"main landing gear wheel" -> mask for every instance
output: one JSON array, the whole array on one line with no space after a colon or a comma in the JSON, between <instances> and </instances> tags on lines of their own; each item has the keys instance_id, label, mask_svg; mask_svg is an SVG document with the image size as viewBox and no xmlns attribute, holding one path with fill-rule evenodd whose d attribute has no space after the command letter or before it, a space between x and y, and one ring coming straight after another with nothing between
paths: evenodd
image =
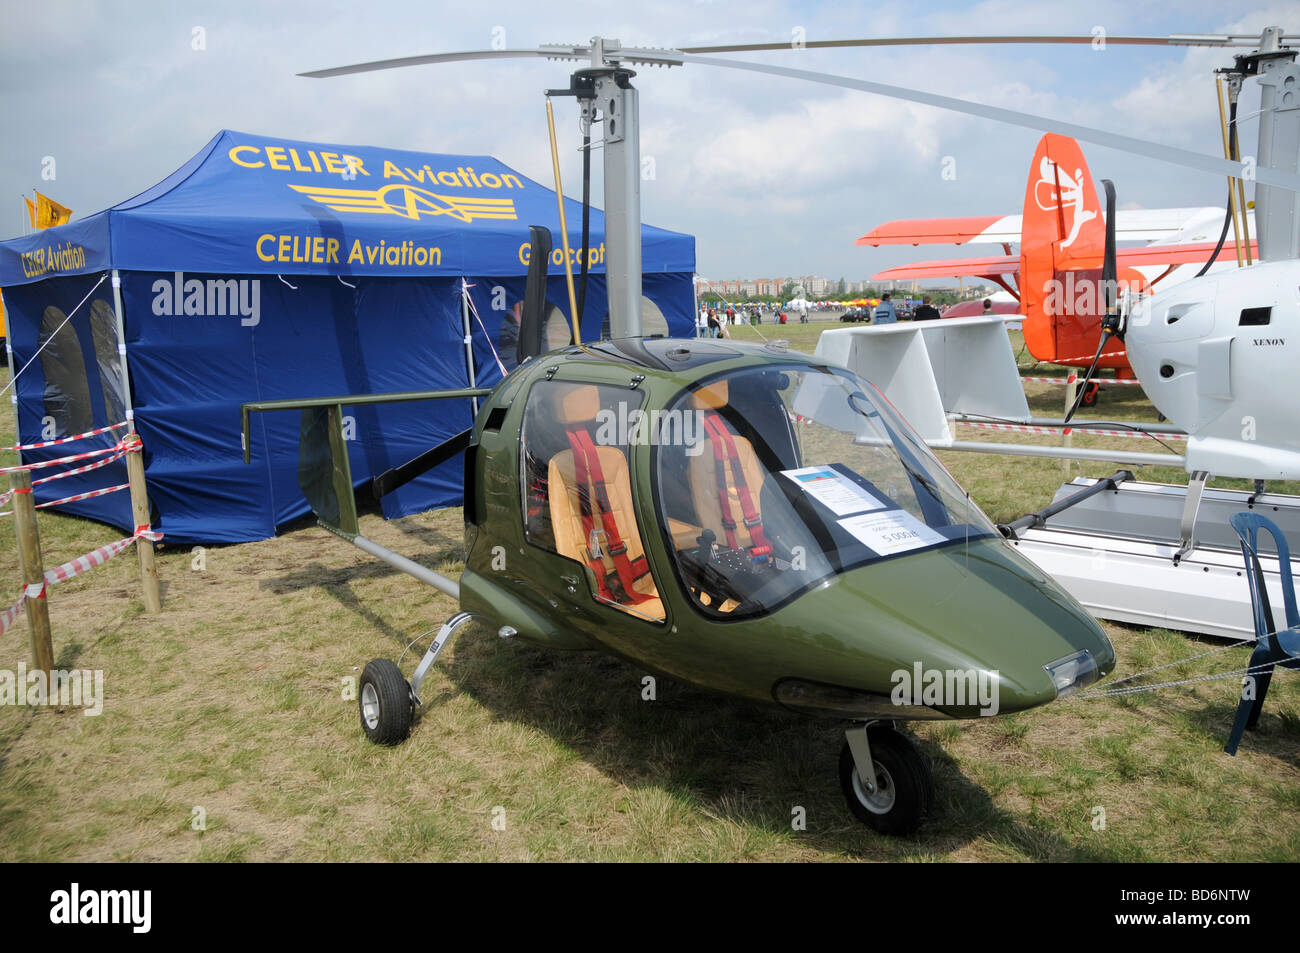
<instances>
[{"instance_id":1,"label":"main landing gear wheel","mask_svg":"<svg viewBox=\"0 0 1300 953\"><path fill-rule=\"evenodd\" d=\"M933 802L933 783L929 763L908 739L888 725L876 725L867 729L875 776L873 783L864 783L847 740L842 749L839 764L841 785L850 810L856 818L879 833L897 836L909 835L917 830Z\"/></svg>"},{"instance_id":2,"label":"main landing gear wheel","mask_svg":"<svg viewBox=\"0 0 1300 953\"><path fill-rule=\"evenodd\" d=\"M411 688L398 666L391 659L379 658L367 664L361 677L358 696L361 726L369 741L384 745L397 745L408 737L412 723L413 703Z\"/></svg>"},{"instance_id":3,"label":"main landing gear wheel","mask_svg":"<svg viewBox=\"0 0 1300 953\"><path fill-rule=\"evenodd\" d=\"M1099 396L1100 386L1098 382L1093 381L1088 384L1081 401L1081 407L1095 407L1099 401Z\"/></svg>"}]
</instances>

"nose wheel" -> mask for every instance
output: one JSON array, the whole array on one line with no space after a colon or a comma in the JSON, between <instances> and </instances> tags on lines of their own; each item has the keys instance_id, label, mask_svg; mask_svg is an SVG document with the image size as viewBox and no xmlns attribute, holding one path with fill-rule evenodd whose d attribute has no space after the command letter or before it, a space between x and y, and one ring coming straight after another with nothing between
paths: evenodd
<instances>
[{"instance_id":1,"label":"nose wheel","mask_svg":"<svg viewBox=\"0 0 1300 953\"><path fill-rule=\"evenodd\" d=\"M905 836L918 830L933 801L933 782L929 763L910 740L886 723L868 726L856 725L846 731L846 741L841 752L839 766L841 786L850 810L857 819L881 834Z\"/></svg>"},{"instance_id":2,"label":"nose wheel","mask_svg":"<svg viewBox=\"0 0 1300 953\"><path fill-rule=\"evenodd\" d=\"M396 664L389 659L378 658L366 665L359 683L359 702L361 726L368 739L377 744L394 745L404 741L410 733L414 704L411 687Z\"/></svg>"},{"instance_id":3,"label":"nose wheel","mask_svg":"<svg viewBox=\"0 0 1300 953\"><path fill-rule=\"evenodd\" d=\"M385 745L398 745L409 736L416 707L421 706L420 689L430 669L452 637L473 619L471 613L461 612L443 625L425 653L409 682L394 661L384 658L374 659L366 665L359 683L358 703L361 728L367 738L374 743ZM503 628L500 633L505 636L507 629Z\"/></svg>"}]
</instances>

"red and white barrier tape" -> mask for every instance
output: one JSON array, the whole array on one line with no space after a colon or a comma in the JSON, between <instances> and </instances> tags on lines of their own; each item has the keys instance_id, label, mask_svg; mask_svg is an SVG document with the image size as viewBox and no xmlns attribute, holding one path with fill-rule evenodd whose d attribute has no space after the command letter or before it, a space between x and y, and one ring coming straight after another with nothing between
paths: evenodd
<instances>
[{"instance_id":1,"label":"red and white barrier tape","mask_svg":"<svg viewBox=\"0 0 1300 953\"><path fill-rule=\"evenodd\" d=\"M25 591L16 604L0 613L0 636L2 636L10 627L16 619L27 597Z\"/></svg>"},{"instance_id":2,"label":"red and white barrier tape","mask_svg":"<svg viewBox=\"0 0 1300 953\"><path fill-rule=\"evenodd\" d=\"M163 534L154 531L147 525L136 527L133 535L109 544L45 572L42 582L26 585L17 603L0 613L0 635L4 634L16 619L25 601L30 598L45 598L48 586L73 578L101 565L125 550L139 538L153 543L163 538Z\"/></svg>"},{"instance_id":3,"label":"red and white barrier tape","mask_svg":"<svg viewBox=\"0 0 1300 953\"><path fill-rule=\"evenodd\" d=\"M68 471L57 473L32 481L33 487L68 477L85 473L101 468L117 461L125 455L127 451L123 450L110 457ZM5 506L13 496L14 490L0 492L0 507ZM43 504L47 506L53 504Z\"/></svg>"},{"instance_id":4,"label":"red and white barrier tape","mask_svg":"<svg viewBox=\"0 0 1300 953\"><path fill-rule=\"evenodd\" d=\"M162 538L162 534L152 531L149 526L136 527L133 535L109 544L45 572L46 585L50 585L73 578L101 565L129 547L137 539L142 538L154 543Z\"/></svg>"},{"instance_id":5,"label":"red and white barrier tape","mask_svg":"<svg viewBox=\"0 0 1300 953\"><path fill-rule=\"evenodd\" d=\"M131 484L127 483L110 487L94 490L53 501L38 504L33 508L38 509L48 508L101 496L129 489ZM0 516L11 515L12 511L0 512ZM4 501L0 501L1 506Z\"/></svg>"},{"instance_id":6,"label":"red and white barrier tape","mask_svg":"<svg viewBox=\"0 0 1300 953\"><path fill-rule=\"evenodd\" d=\"M74 469L53 474L49 476L37 479L32 481L33 487L68 477L85 473L98 469L116 462L124 457L127 451L124 449L111 456ZM0 497L0 506L5 501Z\"/></svg>"},{"instance_id":7,"label":"red and white barrier tape","mask_svg":"<svg viewBox=\"0 0 1300 953\"><path fill-rule=\"evenodd\" d=\"M1040 434L1059 436L1066 434L1143 438L1153 436L1140 431L1117 430L1076 427L1065 428L986 422L958 420L953 422L963 426L1014 432ZM1168 434L1162 433L1155 436L1163 440L1187 440L1187 434Z\"/></svg>"},{"instance_id":8,"label":"red and white barrier tape","mask_svg":"<svg viewBox=\"0 0 1300 953\"><path fill-rule=\"evenodd\" d=\"M1054 359L1048 363L1055 363L1064 364L1077 361L1091 363L1096 356L1095 353L1078 357L1060 358ZM1126 350L1122 349L1117 351L1108 351L1104 352L1103 357L1126 356Z\"/></svg>"},{"instance_id":9,"label":"red and white barrier tape","mask_svg":"<svg viewBox=\"0 0 1300 953\"><path fill-rule=\"evenodd\" d=\"M108 465L121 459L126 453L141 452L144 447L138 434L127 434L113 447L37 463L4 468L0 468L0 473L47 468L58 464L96 457L105 457L96 462L32 481L33 486L92 471ZM128 483L37 505L36 509L47 508L99 496L129 488ZM31 492L18 490L11 490L0 493L0 507L5 506L16 492ZM0 516L8 516L11 512L0 512Z\"/></svg>"},{"instance_id":10,"label":"red and white barrier tape","mask_svg":"<svg viewBox=\"0 0 1300 953\"><path fill-rule=\"evenodd\" d=\"M0 473L11 473L20 471L42 469L78 461L131 450L124 441L120 441L112 447L72 455L51 460L0 468Z\"/></svg>"},{"instance_id":11,"label":"red and white barrier tape","mask_svg":"<svg viewBox=\"0 0 1300 953\"><path fill-rule=\"evenodd\" d=\"M1070 383L1070 377L1053 377L1021 376L1022 382L1032 382L1062 384ZM1140 382L1135 380L1104 378L1106 379L1094 379L1095 383L1107 386L1117 385L1122 386L1141 386Z\"/></svg>"},{"instance_id":12,"label":"red and white barrier tape","mask_svg":"<svg viewBox=\"0 0 1300 953\"><path fill-rule=\"evenodd\" d=\"M29 488L15 488L0 494L0 506L6 505L15 494L29 494L33 491ZM0 513L0 515L10 515L7 511L6 513Z\"/></svg>"},{"instance_id":13,"label":"red and white barrier tape","mask_svg":"<svg viewBox=\"0 0 1300 953\"><path fill-rule=\"evenodd\" d=\"M124 421L108 426L99 428L79 434L53 440L28 444L21 444L4 447L0 447L0 450L10 450L15 451L32 450L77 441L128 426L130 422Z\"/></svg>"}]
</instances>

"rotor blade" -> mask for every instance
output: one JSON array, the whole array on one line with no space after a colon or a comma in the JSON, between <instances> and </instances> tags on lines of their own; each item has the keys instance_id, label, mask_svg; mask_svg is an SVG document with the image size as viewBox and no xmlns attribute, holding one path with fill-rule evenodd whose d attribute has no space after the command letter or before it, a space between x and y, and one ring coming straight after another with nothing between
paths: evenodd
<instances>
[{"instance_id":1,"label":"rotor blade","mask_svg":"<svg viewBox=\"0 0 1300 953\"><path fill-rule=\"evenodd\" d=\"M901 46L1008 44L1038 45L1047 44L1096 44L1100 39L1092 34L1085 36L978 36L865 38L844 40L803 41L797 48L791 42L683 47L679 51L627 49L618 51L618 55L630 62L641 62L643 55L648 62L675 61L674 52L693 54L728 52L751 52L802 49ZM486 50L421 55L388 59L300 73L300 77L325 78L420 65L490 59L541 57L552 59L583 59L590 55L590 46L576 45L571 47L548 46L532 49ZM1166 37L1104 36L1105 44L1223 47L1250 47L1258 45L1259 37L1255 35L1176 34ZM1282 39L1280 46L1290 48L1291 44Z\"/></svg>"},{"instance_id":2,"label":"rotor blade","mask_svg":"<svg viewBox=\"0 0 1300 953\"><path fill-rule=\"evenodd\" d=\"M489 59L537 57L552 60L588 60L594 55L590 44L549 44L532 49L484 50L422 55L383 60L313 71L299 74L304 77L322 78L421 65ZM677 50L610 45L601 48L603 62L653 66L680 66L683 58Z\"/></svg>"},{"instance_id":3,"label":"rotor blade","mask_svg":"<svg viewBox=\"0 0 1300 953\"><path fill-rule=\"evenodd\" d=\"M488 50L422 55L390 59L300 73L301 77L324 78L413 66L463 61L508 58L543 57L560 58L564 55L554 50L528 49L512 50ZM565 58L579 58L576 54Z\"/></svg>"},{"instance_id":4,"label":"rotor blade","mask_svg":"<svg viewBox=\"0 0 1300 953\"><path fill-rule=\"evenodd\" d=\"M468 429L459 433L401 465L390 469L372 479L372 491L375 498L380 498L445 462L466 451L470 444L472 429Z\"/></svg>"},{"instance_id":5,"label":"rotor blade","mask_svg":"<svg viewBox=\"0 0 1300 953\"><path fill-rule=\"evenodd\" d=\"M517 348L517 358L520 364L530 358L546 352L545 323L547 315L546 301L548 268L553 242L550 230L544 226L529 226L530 242L530 255L525 288L524 303L520 319Z\"/></svg>"},{"instance_id":6,"label":"rotor blade","mask_svg":"<svg viewBox=\"0 0 1300 953\"><path fill-rule=\"evenodd\" d=\"M1113 314L1115 308L1117 272L1116 255L1116 192L1113 182L1109 179L1103 179L1102 183L1105 191L1106 211L1106 224L1103 268L1102 273L1103 290L1107 315Z\"/></svg>"},{"instance_id":7,"label":"rotor blade","mask_svg":"<svg viewBox=\"0 0 1300 953\"><path fill-rule=\"evenodd\" d=\"M1260 35L1175 34L1168 36L1098 36L1086 35L990 36L889 37L836 40L802 41L796 46L792 41L735 45L679 47L680 52L699 54L727 52L751 52L805 49L908 46L1017 44L1032 45L1061 44L1093 45L1103 41L1107 45L1194 46L1213 47L1253 47L1259 45Z\"/></svg>"},{"instance_id":8,"label":"rotor blade","mask_svg":"<svg viewBox=\"0 0 1300 953\"><path fill-rule=\"evenodd\" d=\"M1115 314L1117 268L1116 263L1116 191L1112 180L1103 179L1106 207L1106 226L1104 256L1102 272L1102 293L1105 301L1106 317L1103 322L1097 351L1081 383L1077 385L1076 395L1071 407L1063 421L1068 424L1084 399L1106 345L1114 333L1110 323Z\"/></svg>"},{"instance_id":9,"label":"rotor blade","mask_svg":"<svg viewBox=\"0 0 1300 953\"><path fill-rule=\"evenodd\" d=\"M683 62L775 75L848 89L857 90L1020 126L1038 131L1052 132L1123 151L1222 176L1243 177L1247 167L1242 163L1150 142L1132 137L1016 111L908 88L801 69L690 54L683 54ZM1253 171L1255 181L1300 192L1300 175L1256 165Z\"/></svg>"}]
</instances>

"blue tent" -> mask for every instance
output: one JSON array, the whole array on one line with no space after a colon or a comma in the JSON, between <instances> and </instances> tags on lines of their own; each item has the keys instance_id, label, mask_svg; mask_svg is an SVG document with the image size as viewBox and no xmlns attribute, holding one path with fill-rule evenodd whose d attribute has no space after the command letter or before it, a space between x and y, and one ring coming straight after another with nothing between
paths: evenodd
<instances>
[{"instance_id":1,"label":"blue tent","mask_svg":"<svg viewBox=\"0 0 1300 953\"><path fill-rule=\"evenodd\" d=\"M434 154L272 139L226 130L174 174L139 196L83 220L0 243L0 284L8 314L11 369L22 369L15 388L20 443L31 443L107 426L132 416L142 438L155 527L173 543L246 541L272 536L278 527L308 512L297 483L298 418L291 413L255 416L252 467L242 464L238 406L246 401L494 384L511 361L512 309L521 301L529 256L528 225L548 225L555 236L547 297L563 318L568 312L555 193L490 157ZM472 406L466 401L347 409L352 469L359 484L470 426ZM643 226L643 284L648 313L661 312L669 334L693 336L693 237ZM402 515L461 502L460 462L453 460L383 498L385 516ZM602 213L592 209L589 288L582 322L584 339L597 338L607 313ZM124 463L38 486L38 503L126 481ZM62 509L128 528L133 525L126 493L65 504ZM24 452L26 463L113 444L116 434L105 434L85 441ZM577 274L581 208L566 199L566 214Z\"/></svg>"}]
</instances>

